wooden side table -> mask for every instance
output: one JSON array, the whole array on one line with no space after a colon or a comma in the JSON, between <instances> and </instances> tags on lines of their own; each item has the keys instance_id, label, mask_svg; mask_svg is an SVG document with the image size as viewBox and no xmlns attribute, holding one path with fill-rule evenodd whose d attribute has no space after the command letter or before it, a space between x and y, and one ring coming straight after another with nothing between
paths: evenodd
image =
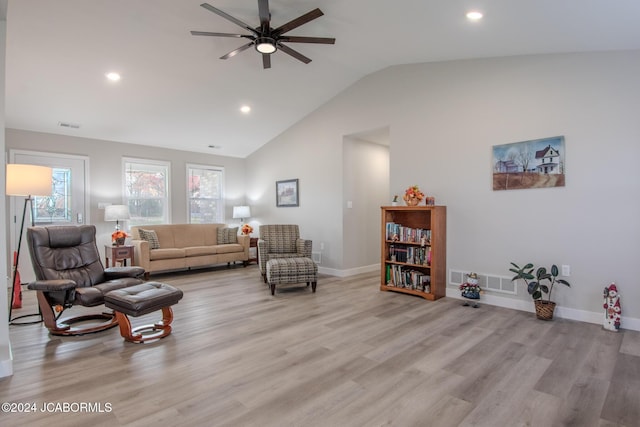
<instances>
[{"instance_id":1,"label":"wooden side table","mask_svg":"<svg viewBox=\"0 0 640 427\"><path fill-rule=\"evenodd\" d=\"M110 259L114 267L115 267L118 261L122 261L124 267L127 265L127 259L131 259L131 265L134 265L134 245L120 245L122 246L105 245L105 250L106 268L110 268Z\"/></svg>"},{"instance_id":2,"label":"wooden side table","mask_svg":"<svg viewBox=\"0 0 640 427\"><path fill-rule=\"evenodd\" d=\"M255 257L251 257L248 259L248 263L253 262L257 262L255 263L259 264L259 255L257 245L258 247L258 238L255 238L251 237L250 240L250 249L255 247Z\"/></svg>"}]
</instances>

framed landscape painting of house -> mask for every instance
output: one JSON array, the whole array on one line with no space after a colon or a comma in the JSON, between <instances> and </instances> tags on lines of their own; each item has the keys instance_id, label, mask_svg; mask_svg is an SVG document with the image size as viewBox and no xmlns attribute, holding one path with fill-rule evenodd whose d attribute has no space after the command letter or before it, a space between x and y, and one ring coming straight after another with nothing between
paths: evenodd
<instances>
[{"instance_id":1,"label":"framed landscape painting of house","mask_svg":"<svg viewBox=\"0 0 640 427\"><path fill-rule=\"evenodd\" d=\"M541 139L532 140L493 146L493 190L524 189L536 188L559 187L565 186L565 147L564 136L558 136Z\"/></svg>"},{"instance_id":2,"label":"framed landscape painting of house","mask_svg":"<svg viewBox=\"0 0 640 427\"><path fill-rule=\"evenodd\" d=\"M276 182L276 207L295 207L299 206L298 185L298 179L292 179L290 180L284 180Z\"/></svg>"}]
</instances>

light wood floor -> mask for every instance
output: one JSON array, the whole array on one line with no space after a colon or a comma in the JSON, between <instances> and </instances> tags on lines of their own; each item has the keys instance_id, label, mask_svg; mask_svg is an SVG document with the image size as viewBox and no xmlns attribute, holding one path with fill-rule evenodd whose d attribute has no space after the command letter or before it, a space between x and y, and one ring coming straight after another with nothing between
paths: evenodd
<instances>
[{"instance_id":1,"label":"light wood floor","mask_svg":"<svg viewBox=\"0 0 640 427\"><path fill-rule=\"evenodd\" d=\"M41 325L10 327L14 358L14 376L0 380L0 402L43 403L96 403L113 408L109 413L0 413L0 426L10 426L310 426L640 426L640 333L632 331L608 332L596 325L557 319L551 322L539 321L530 313L482 305L479 309L461 306L460 301L447 298L434 302L402 294L378 291L378 274L365 274L345 279L321 276L315 295L306 286L283 287L272 297L255 266L155 276L151 278L180 287L186 295L174 308L174 330L171 336L152 344L137 345L123 342L117 328L103 333L71 338L50 337ZM32 292L25 292L25 303L36 300ZM151 314L136 320L149 321ZM28 303L22 311L34 310Z\"/></svg>"}]
</instances>

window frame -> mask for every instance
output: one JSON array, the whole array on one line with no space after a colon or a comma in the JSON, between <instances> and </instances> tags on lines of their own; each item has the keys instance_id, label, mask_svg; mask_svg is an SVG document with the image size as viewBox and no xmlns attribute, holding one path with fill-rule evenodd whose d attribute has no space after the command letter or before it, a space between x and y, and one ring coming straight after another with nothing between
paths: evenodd
<instances>
[{"instance_id":1,"label":"window frame","mask_svg":"<svg viewBox=\"0 0 640 427\"><path fill-rule=\"evenodd\" d=\"M225 203L225 168L222 166L191 163L185 164L185 173L186 207L187 221L190 225L192 223L191 204L192 199L190 189L189 189L191 170L196 169L202 169L216 172L220 174L219 185L219 199L208 198L208 200L218 200L217 207L218 205L218 211L216 214L216 218L220 220L212 223L225 223L226 218L225 217L226 208ZM207 200L207 198L198 198L203 199Z\"/></svg>"},{"instance_id":2,"label":"window frame","mask_svg":"<svg viewBox=\"0 0 640 427\"><path fill-rule=\"evenodd\" d=\"M130 157L122 157L122 194L123 204L129 206L129 202L132 198L127 196L127 164L144 165L148 165L158 168L162 168L166 171L165 186L165 193L163 215L163 220L161 223L171 224L171 162L169 161ZM129 228L132 226L138 226L151 225L151 223L137 223L133 217L129 220Z\"/></svg>"}]
</instances>

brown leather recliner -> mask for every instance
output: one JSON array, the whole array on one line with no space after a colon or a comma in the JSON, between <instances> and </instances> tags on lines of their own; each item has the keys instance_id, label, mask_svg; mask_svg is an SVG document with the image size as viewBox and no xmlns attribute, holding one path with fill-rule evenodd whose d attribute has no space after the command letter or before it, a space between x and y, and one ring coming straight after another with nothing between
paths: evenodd
<instances>
[{"instance_id":1,"label":"brown leather recliner","mask_svg":"<svg viewBox=\"0 0 640 427\"><path fill-rule=\"evenodd\" d=\"M92 224L79 226L64 226L32 227L27 229L27 239L32 262L36 277L36 281L29 284L27 288L37 291L38 303L46 326L52 335L79 335L106 330L119 324L113 312L103 312L59 320L64 310L76 305L91 307L104 305L104 295L113 290L140 284L144 269L140 267L116 267L104 269L95 241L96 229ZM76 322L83 322L83 326L71 327Z\"/></svg>"}]
</instances>

